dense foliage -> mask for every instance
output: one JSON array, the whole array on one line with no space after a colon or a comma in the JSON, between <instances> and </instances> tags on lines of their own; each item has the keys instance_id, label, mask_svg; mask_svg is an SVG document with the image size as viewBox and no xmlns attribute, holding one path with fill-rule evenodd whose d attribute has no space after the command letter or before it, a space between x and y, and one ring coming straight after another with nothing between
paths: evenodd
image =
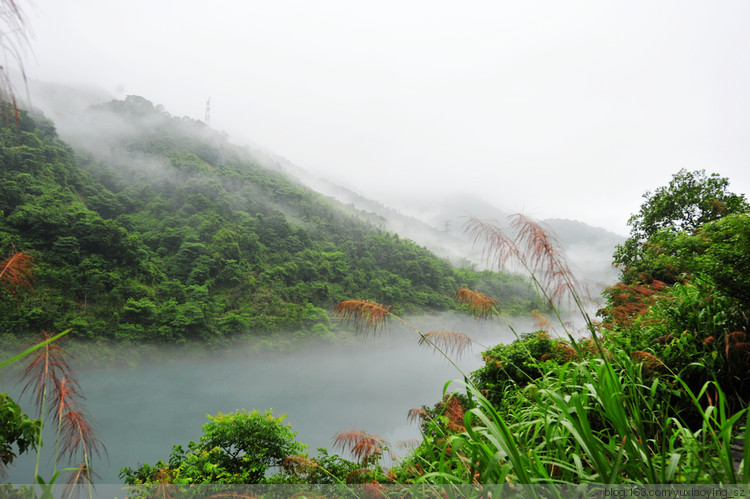
<instances>
[{"instance_id":1,"label":"dense foliage","mask_svg":"<svg viewBox=\"0 0 750 499\"><path fill-rule=\"evenodd\" d=\"M21 407L16 403L5 393L0 393L0 420L2 424L0 428L0 473L2 473L5 467L12 462L18 455L36 447L36 439L41 426L40 421L31 419L23 413Z\"/></svg>"},{"instance_id":2,"label":"dense foliage","mask_svg":"<svg viewBox=\"0 0 750 499\"><path fill-rule=\"evenodd\" d=\"M21 332L73 328L75 338L111 338L121 341L181 342L187 340L216 341L238 334L266 334L284 329L301 336L330 337L332 328L327 311L347 296L362 295L399 305L402 311L450 308L456 287L486 282L504 294L507 310L533 308L533 294L523 279L457 270L413 242L379 230L361 220L359 214L317 194L289 178L273 161L227 143L227 137L194 120L175 118L141 97L131 97L89 110L71 137L79 154L59 139L51 121L21 112L18 119L3 120L0 131L0 251L8 253L13 246L38 257L36 291L17 302L1 300L0 327L5 331Z\"/></svg>"},{"instance_id":3,"label":"dense foliage","mask_svg":"<svg viewBox=\"0 0 750 499\"><path fill-rule=\"evenodd\" d=\"M270 468L280 468L286 459L302 451L305 447L294 440L296 433L283 423L284 416L275 417L270 412L244 411L207 417L211 421L203 426L203 434L198 442L190 442L186 451L179 445L174 446L168 463L160 462L153 466L144 463L137 469L124 468L121 476L130 484L153 482L157 480L178 484L220 483L258 483Z\"/></svg>"},{"instance_id":4,"label":"dense foliage","mask_svg":"<svg viewBox=\"0 0 750 499\"><path fill-rule=\"evenodd\" d=\"M663 186L653 192L646 192L643 196L645 200L639 212L631 217L628 222L631 227L631 235L623 244L618 246L613 261L627 271L623 275L623 280L629 283L640 278L643 273L667 282L673 282L674 276L667 270L665 275L649 265L653 258L646 254L659 246L650 239L658 233L663 232L686 234L696 230L708 223L732 214L742 214L750 211L750 206L742 194L738 195L728 191L729 180L716 174L706 175L705 171L690 172L683 169L674 175L668 186Z\"/></svg>"}]
</instances>

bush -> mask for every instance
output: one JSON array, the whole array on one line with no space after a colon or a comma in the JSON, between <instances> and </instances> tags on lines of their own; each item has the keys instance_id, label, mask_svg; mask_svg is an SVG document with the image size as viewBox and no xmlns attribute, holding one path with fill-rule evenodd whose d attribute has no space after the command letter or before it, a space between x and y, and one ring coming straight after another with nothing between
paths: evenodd
<instances>
[{"instance_id":1,"label":"bush","mask_svg":"<svg viewBox=\"0 0 750 499\"><path fill-rule=\"evenodd\" d=\"M168 464L161 461L155 466L144 464L138 469L122 468L120 475L128 484L169 483L182 484L215 483L260 483L270 468L281 466L285 459L302 451L306 447L294 440L296 433L292 431L290 426L283 423L285 415L274 417L269 409L266 413L241 411L208 417L210 422L202 426L203 434L199 442L189 442L187 451L180 445L174 446Z\"/></svg>"},{"instance_id":2,"label":"bush","mask_svg":"<svg viewBox=\"0 0 750 499\"><path fill-rule=\"evenodd\" d=\"M573 358L576 354L567 341L559 338L551 338L547 332L543 330L522 334L519 338L509 345L500 344L481 354L486 364L472 373L472 381L493 404L501 405L503 394L508 384L523 387L541 377L547 370L547 362L564 363Z\"/></svg>"}]
</instances>

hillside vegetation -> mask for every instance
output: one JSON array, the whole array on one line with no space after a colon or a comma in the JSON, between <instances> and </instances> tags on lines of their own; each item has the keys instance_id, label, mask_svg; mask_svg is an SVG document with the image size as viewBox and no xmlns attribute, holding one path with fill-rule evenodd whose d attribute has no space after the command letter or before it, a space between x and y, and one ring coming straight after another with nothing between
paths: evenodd
<instances>
[{"instance_id":1,"label":"hillside vegetation","mask_svg":"<svg viewBox=\"0 0 750 499\"><path fill-rule=\"evenodd\" d=\"M534 293L522 278L458 270L413 242L372 227L357 212L325 198L298 183L251 151L231 145L226 136L197 121L174 117L141 97L132 96L91 109L78 119L75 151L59 138L51 120L6 108L0 130L0 254L23 251L36 258L34 293L0 301L0 329L18 334L74 328L70 335L81 339L106 338L129 342L149 341L175 343L188 340L215 341L240 334L267 335L286 329L304 337L329 337L333 332L328 310L349 295L398 304L402 312L455 309L452 296L458 288L483 282L502 296L508 312L534 309Z\"/></svg>"}]
</instances>

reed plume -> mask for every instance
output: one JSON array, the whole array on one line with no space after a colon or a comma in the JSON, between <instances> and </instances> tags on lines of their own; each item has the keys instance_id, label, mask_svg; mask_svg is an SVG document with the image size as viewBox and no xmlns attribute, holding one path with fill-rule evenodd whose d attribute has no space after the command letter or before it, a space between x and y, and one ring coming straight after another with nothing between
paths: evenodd
<instances>
[{"instance_id":1,"label":"reed plume","mask_svg":"<svg viewBox=\"0 0 750 499\"><path fill-rule=\"evenodd\" d=\"M582 304L587 294L582 284L576 280L568 265L560 244L549 229L531 218L522 214L514 214L509 217L510 227L513 237L505 233L498 225L496 221L483 221L474 217L470 218L465 225L465 230L473 239L475 244L482 244L483 254L492 265L496 265L499 271L506 268L509 263L518 263L527 271L551 305L561 305L567 297L572 299L584 315L588 324L590 322Z\"/></svg>"},{"instance_id":2,"label":"reed plume","mask_svg":"<svg viewBox=\"0 0 750 499\"><path fill-rule=\"evenodd\" d=\"M90 477L90 457L94 454L99 456L104 447L95 435L94 427L81 402L84 398L81 393L79 385L65 357L67 352L58 345L49 341L53 336L45 331L39 341L43 346L37 350L34 355L28 357L29 361L27 365L20 373L21 382L25 381L21 394L30 390L40 418L47 414L54 417L57 423L57 435L54 467L56 470L58 458L66 453L69 460L73 459L79 451L82 453L83 463L89 472L86 476ZM36 469L34 474L38 475L39 459L41 447L41 431L39 437Z\"/></svg>"},{"instance_id":3,"label":"reed plume","mask_svg":"<svg viewBox=\"0 0 750 499\"><path fill-rule=\"evenodd\" d=\"M377 329L385 324L391 313L392 306L385 306L369 300L348 300L339 303L334 309L334 313L340 316L347 321L353 321L357 330L377 332Z\"/></svg>"},{"instance_id":4,"label":"reed plume","mask_svg":"<svg viewBox=\"0 0 750 499\"><path fill-rule=\"evenodd\" d=\"M435 330L421 336L418 343L420 346L425 345L433 346L436 350L441 350L449 355L461 356L467 348L471 346L472 341L465 333L441 330Z\"/></svg>"},{"instance_id":5,"label":"reed plume","mask_svg":"<svg viewBox=\"0 0 750 499\"><path fill-rule=\"evenodd\" d=\"M421 423L426 420L429 416L426 410L422 408L413 408L408 411L407 418L409 422Z\"/></svg>"},{"instance_id":6,"label":"reed plume","mask_svg":"<svg viewBox=\"0 0 750 499\"><path fill-rule=\"evenodd\" d=\"M499 227L499 223L495 220L484 221L475 217L470 217L466 223L464 229L467 234L471 236L475 245L479 245L482 249L482 257L498 270L502 270L512 258L517 256L519 252L514 241L507 236Z\"/></svg>"},{"instance_id":7,"label":"reed plume","mask_svg":"<svg viewBox=\"0 0 750 499\"><path fill-rule=\"evenodd\" d=\"M68 380L67 385L69 389L77 388L77 383L65 358L66 352L58 344L48 341L54 336L49 333L43 332L39 341L33 344L48 342L38 349L33 356L28 357L29 361L25 368L20 372L20 380L25 383L21 391L22 395L30 390L33 398L34 403L37 408L39 417L44 415L47 394L54 390L63 379ZM58 405L53 405L48 411L53 414L59 410ZM61 400L57 397L56 401Z\"/></svg>"},{"instance_id":8,"label":"reed plume","mask_svg":"<svg viewBox=\"0 0 750 499\"><path fill-rule=\"evenodd\" d=\"M385 449L385 442L382 438L372 435L360 430L350 430L352 431L342 432L337 434L334 439L333 446L339 448L343 451L347 451L351 453L356 460L361 464L380 457Z\"/></svg>"},{"instance_id":9,"label":"reed plume","mask_svg":"<svg viewBox=\"0 0 750 499\"><path fill-rule=\"evenodd\" d=\"M17 252L14 248L10 256L0 263L0 282L13 297L17 299L19 290L31 290L33 277L32 268L34 262L34 258L24 252Z\"/></svg>"},{"instance_id":10,"label":"reed plume","mask_svg":"<svg viewBox=\"0 0 750 499\"><path fill-rule=\"evenodd\" d=\"M533 275L541 277L541 282L545 287L550 300L554 303L560 305L566 298L570 298L582 309L581 301L587 294L582 283L578 282L570 269L560 243L549 228L527 216L519 213L510 217L512 230L516 231L516 243L520 253L529 265Z\"/></svg>"},{"instance_id":11,"label":"reed plume","mask_svg":"<svg viewBox=\"0 0 750 499\"><path fill-rule=\"evenodd\" d=\"M533 326L540 330L549 331L552 326L551 322L548 317L541 313L536 310L531 311L531 316L534 321Z\"/></svg>"},{"instance_id":12,"label":"reed plume","mask_svg":"<svg viewBox=\"0 0 750 499\"><path fill-rule=\"evenodd\" d=\"M63 455L67 453L68 459L72 459L77 452L81 451L83 455L84 461L88 461L92 454L100 455L100 452L103 448L101 443L95 435L94 428L89 416L78 404L74 405L69 403L65 412L61 412L60 427L61 431L60 440L61 444L60 451Z\"/></svg>"},{"instance_id":13,"label":"reed plume","mask_svg":"<svg viewBox=\"0 0 750 499\"><path fill-rule=\"evenodd\" d=\"M466 305L469 311L477 318L485 319L496 310L495 307L497 300L481 292L471 290L464 288L460 288L455 295L456 300L462 305Z\"/></svg>"},{"instance_id":14,"label":"reed plume","mask_svg":"<svg viewBox=\"0 0 750 499\"><path fill-rule=\"evenodd\" d=\"M474 244L483 243L483 252L488 258L490 263L498 266L498 270L502 270L508 263L517 263L528 273L536 287L548 303L556 319L561 325L574 348L578 349L577 342L561 315L560 307L566 300L573 301L603 358L605 354L599 341L595 326L586 310L584 302L590 300L584 286L576 280L568 265L559 243L549 230L541 224L522 214L516 214L509 217L513 237L506 235L496 222L487 222L471 217L465 225L465 231L474 237ZM508 321L498 314L509 325Z\"/></svg>"},{"instance_id":15,"label":"reed plume","mask_svg":"<svg viewBox=\"0 0 750 499\"><path fill-rule=\"evenodd\" d=\"M82 462L72 470L70 477L63 492L63 497L69 499L72 497L79 497L84 485L88 485L93 483L93 476L97 475L92 471L89 465L84 462Z\"/></svg>"},{"instance_id":16,"label":"reed plume","mask_svg":"<svg viewBox=\"0 0 750 499\"><path fill-rule=\"evenodd\" d=\"M25 83L26 75L23 62L23 55L25 50L29 45L29 37L31 33L26 20L26 16L15 0L1 0L0 5L0 49L7 64L9 57L20 72ZM6 70L6 66L0 65L0 102L11 101L17 123L21 123L18 117L18 109L9 74Z\"/></svg>"},{"instance_id":17,"label":"reed plume","mask_svg":"<svg viewBox=\"0 0 750 499\"><path fill-rule=\"evenodd\" d=\"M421 441L415 438L410 438L412 439L401 440L394 443L394 445L402 449L407 450L412 450L416 448L420 445Z\"/></svg>"}]
</instances>

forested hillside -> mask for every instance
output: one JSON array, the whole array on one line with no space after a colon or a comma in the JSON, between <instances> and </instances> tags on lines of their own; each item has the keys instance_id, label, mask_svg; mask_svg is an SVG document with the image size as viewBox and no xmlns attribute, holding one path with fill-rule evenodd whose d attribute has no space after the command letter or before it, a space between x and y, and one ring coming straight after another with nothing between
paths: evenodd
<instances>
[{"instance_id":1,"label":"forested hillside","mask_svg":"<svg viewBox=\"0 0 750 499\"><path fill-rule=\"evenodd\" d=\"M78 338L112 338L123 341L178 342L191 339L216 340L239 334L267 334L284 329L302 336L329 336L333 327L327 312L339 301L355 296L399 305L403 312L454 308L452 297L457 288L482 286L499 298L508 311L535 308L528 284L519 278L459 271L413 242L371 227L358 213L317 194L242 148L231 145L226 135L212 130L200 121L174 117L141 97L132 96L91 109L80 118L73 148L59 139L52 121L6 108L0 128L0 252L4 255L23 250L35 257L35 291L16 300L1 299L0 328L20 334L71 327Z\"/></svg>"}]
</instances>

